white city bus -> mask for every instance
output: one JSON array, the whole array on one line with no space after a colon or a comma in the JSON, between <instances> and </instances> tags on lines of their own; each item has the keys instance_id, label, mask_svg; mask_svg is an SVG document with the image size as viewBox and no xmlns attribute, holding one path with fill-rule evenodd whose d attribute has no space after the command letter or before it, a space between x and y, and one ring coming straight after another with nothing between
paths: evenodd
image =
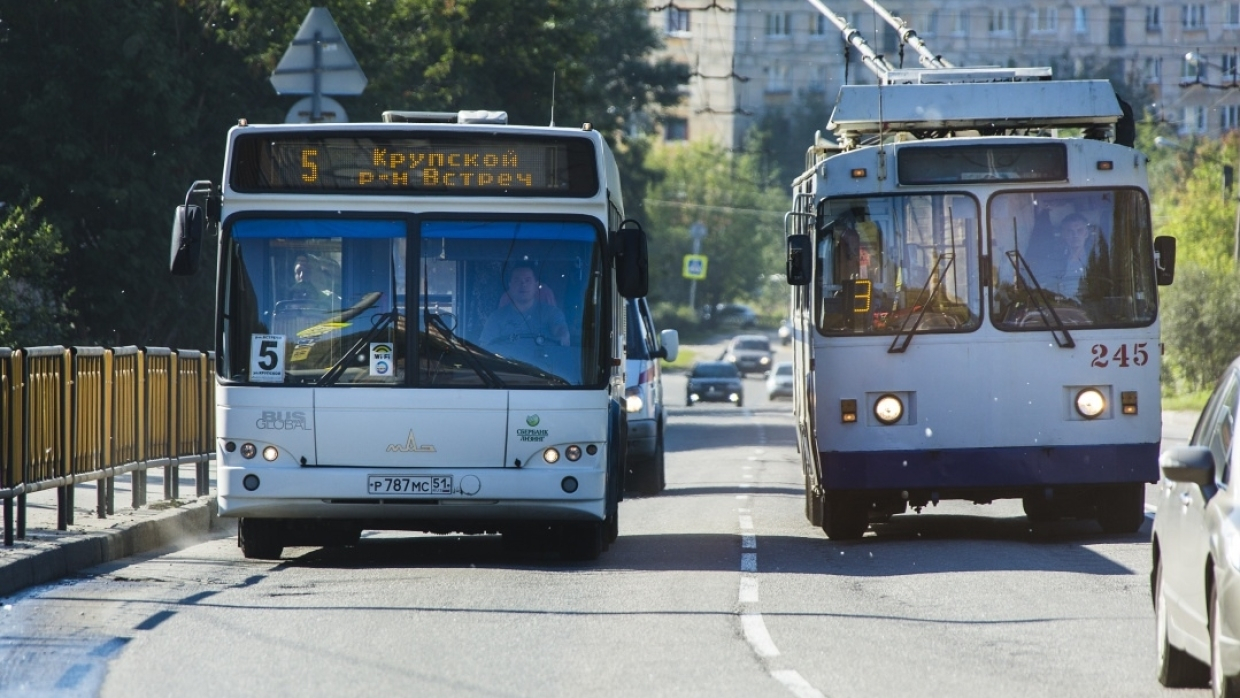
<instances>
[{"instance_id":1,"label":"white city bus","mask_svg":"<svg viewBox=\"0 0 1240 698\"><path fill-rule=\"evenodd\" d=\"M1107 532L1132 532L1142 524L1144 483L1157 481L1160 425L1158 284L1171 282L1175 240L1152 236L1145 156L1114 136L1127 134L1120 104L1107 81L1052 81L1048 69L891 71L879 85L844 86L830 123L837 141L811 150L807 171L795 180L787 227L795 362L794 403L806 488L806 516L834 539L858 538L875 522L949 498L984 503L1001 498L1020 498L1030 519L1038 522L1067 516L1095 518ZM1075 254L1069 242L1077 233L1084 242Z\"/></svg>"},{"instance_id":2,"label":"white city bus","mask_svg":"<svg viewBox=\"0 0 1240 698\"><path fill-rule=\"evenodd\" d=\"M194 273L203 234L218 229L217 316L217 452L219 513L239 520L239 543L246 558L278 558L285 546L352 544L364 528L498 534L522 540L543 539L571 559L595 558L616 538L625 459L624 298L646 294L646 234L624 216L617 166L606 141L594 130L508 126L503 112L386 112L382 123L253 125L243 122L229 131L222 182L195 182L173 223L172 273Z\"/></svg>"}]
</instances>

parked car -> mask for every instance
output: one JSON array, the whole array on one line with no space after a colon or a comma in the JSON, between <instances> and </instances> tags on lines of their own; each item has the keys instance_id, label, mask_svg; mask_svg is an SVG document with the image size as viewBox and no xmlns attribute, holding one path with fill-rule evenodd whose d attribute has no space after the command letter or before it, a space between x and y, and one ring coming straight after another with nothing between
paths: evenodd
<instances>
[{"instance_id":1,"label":"parked car","mask_svg":"<svg viewBox=\"0 0 1240 698\"><path fill-rule=\"evenodd\" d=\"M774 354L770 344L770 339L765 335L749 334L735 336L727 345L720 359L734 364L743 376L752 373L767 374L772 366Z\"/></svg>"},{"instance_id":2,"label":"parked car","mask_svg":"<svg viewBox=\"0 0 1240 698\"><path fill-rule=\"evenodd\" d=\"M1240 405L1240 358L1229 365L1202 413L1187 445L1166 450L1159 459L1162 473L1152 534L1153 565L1150 580L1155 612L1159 682L1168 687L1214 686L1214 696L1240 696L1240 511L1236 505L1240 494L1240 470L1229 467L1235 455L1236 415Z\"/></svg>"},{"instance_id":3,"label":"parked car","mask_svg":"<svg viewBox=\"0 0 1240 698\"><path fill-rule=\"evenodd\" d=\"M791 398L793 386L793 362L778 362L766 380L768 399L773 400L779 397Z\"/></svg>"},{"instance_id":4,"label":"parked car","mask_svg":"<svg viewBox=\"0 0 1240 698\"><path fill-rule=\"evenodd\" d=\"M749 305L729 303L720 303L713 307L705 306L702 319L720 328L744 329L756 328L758 319L756 313Z\"/></svg>"},{"instance_id":5,"label":"parked car","mask_svg":"<svg viewBox=\"0 0 1240 698\"><path fill-rule=\"evenodd\" d=\"M626 467L626 489L651 496L665 489L664 440L665 417L660 359L674 361L678 353L678 332L667 328L657 335L646 299L640 298L627 301L626 358L626 405L628 429Z\"/></svg>"},{"instance_id":6,"label":"parked car","mask_svg":"<svg viewBox=\"0 0 1240 698\"><path fill-rule=\"evenodd\" d=\"M734 364L724 361L702 361L694 364L690 372L687 385L686 405L692 406L699 402L711 401L732 402L738 407L743 406L743 385L740 373Z\"/></svg>"}]
</instances>

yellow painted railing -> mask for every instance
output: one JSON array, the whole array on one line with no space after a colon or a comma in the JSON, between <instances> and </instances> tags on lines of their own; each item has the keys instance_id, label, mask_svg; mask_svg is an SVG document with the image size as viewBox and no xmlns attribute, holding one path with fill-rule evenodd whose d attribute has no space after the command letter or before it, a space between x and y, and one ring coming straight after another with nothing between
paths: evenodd
<instances>
[{"instance_id":1,"label":"yellow painted railing","mask_svg":"<svg viewBox=\"0 0 1240 698\"><path fill-rule=\"evenodd\" d=\"M133 508L146 505L146 475L149 468L164 467L164 498L179 499L178 467L194 464L197 497L209 494L209 464L214 455L214 386L213 355L199 351L128 347L115 348L54 346L16 349L0 348L0 495L4 508L4 545L13 546L13 537L25 537L25 495L55 487L58 491L58 528L63 530L73 523L73 496L75 484L99 480L97 514L101 519L114 513L113 477L129 473L132 479Z\"/></svg>"}]
</instances>

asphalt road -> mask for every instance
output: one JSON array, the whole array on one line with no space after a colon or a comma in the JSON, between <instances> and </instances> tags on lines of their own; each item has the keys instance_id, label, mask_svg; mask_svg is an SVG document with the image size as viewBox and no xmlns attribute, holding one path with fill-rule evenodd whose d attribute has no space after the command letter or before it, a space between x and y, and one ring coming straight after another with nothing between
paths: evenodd
<instances>
[{"instance_id":1,"label":"asphalt road","mask_svg":"<svg viewBox=\"0 0 1240 698\"><path fill-rule=\"evenodd\" d=\"M1106 536L1091 522L1066 522L1034 532L1015 501L984 506L947 502L921 513L900 516L859 542L835 544L806 521L789 404L768 402L757 376L746 380L746 406L682 406L683 377L665 377L670 406L668 490L658 497L626 500L621 506L621 538L595 563L575 564L507 551L496 538L374 533L353 549L290 548L279 563L244 560L229 533L174 553L133 558L20 594L0 611L0 694L65 696L398 695L492 696L1020 696L1204 696L1206 691L1162 690L1155 679L1152 611L1148 592L1149 526L1133 536Z\"/></svg>"}]
</instances>

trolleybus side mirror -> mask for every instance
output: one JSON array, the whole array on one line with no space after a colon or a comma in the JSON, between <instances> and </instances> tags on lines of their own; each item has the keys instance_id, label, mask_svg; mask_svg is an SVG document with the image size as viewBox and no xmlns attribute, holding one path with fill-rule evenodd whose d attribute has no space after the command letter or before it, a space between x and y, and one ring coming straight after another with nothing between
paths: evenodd
<instances>
[{"instance_id":1,"label":"trolleybus side mirror","mask_svg":"<svg viewBox=\"0 0 1240 698\"><path fill-rule=\"evenodd\" d=\"M170 270L173 275L191 275L197 272L200 256L202 239L205 227L205 217L202 207L188 204L177 207L172 228Z\"/></svg>"},{"instance_id":2,"label":"trolleybus side mirror","mask_svg":"<svg viewBox=\"0 0 1240 698\"><path fill-rule=\"evenodd\" d=\"M802 234L788 235L787 242L786 276L788 284L795 286L806 285L810 283L812 275L812 244L809 236Z\"/></svg>"},{"instance_id":3,"label":"trolleybus side mirror","mask_svg":"<svg viewBox=\"0 0 1240 698\"><path fill-rule=\"evenodd\" d=\"M623 297L631 299L647 296L649 284L649 266L646 234L637 221L624 220L616 234L614 261L618 291Z\"/></svg>"},{"instance_id":4,"label":"trolleybus side mirror","mask_svg":"<svg viewBox=\"0 0 1240 698\"><path fill-rule=\"evenodd\" d=\"M1169 285L1173 283L1175 269L1176 249L1176 238L1169 236L1159 236L1154 239L1156 280L1158 285Z\"/></svg>"}]
</instances>

